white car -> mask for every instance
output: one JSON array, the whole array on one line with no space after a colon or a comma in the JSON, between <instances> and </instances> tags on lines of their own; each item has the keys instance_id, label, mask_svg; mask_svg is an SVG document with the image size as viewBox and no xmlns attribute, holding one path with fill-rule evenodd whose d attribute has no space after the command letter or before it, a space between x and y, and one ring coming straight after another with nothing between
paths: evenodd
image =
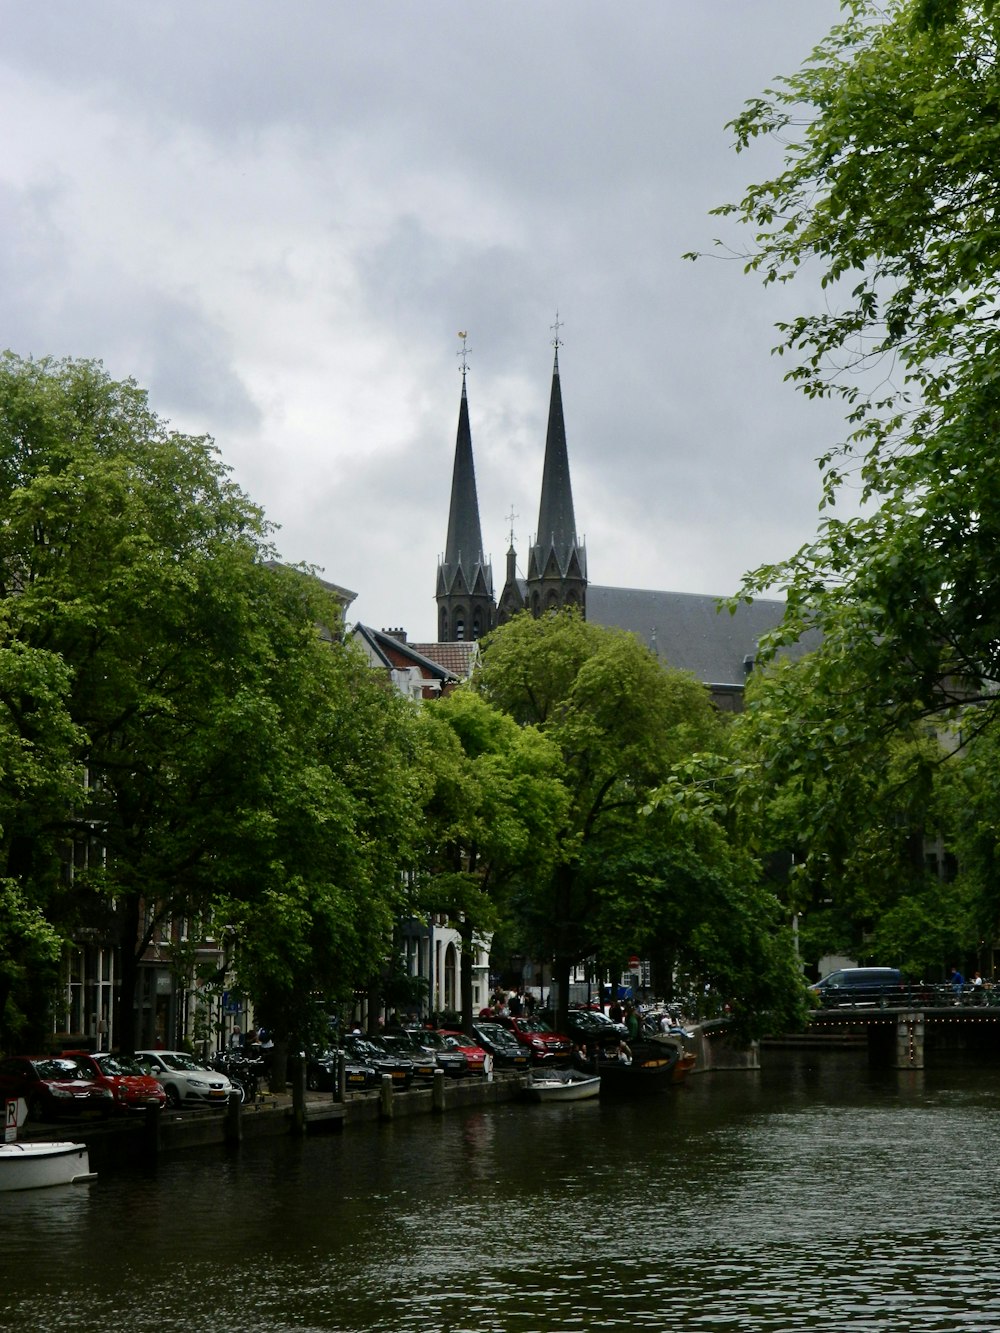
<instances>
[{"instance_id":1,"label":"white car","mask_svg":"<svg viewBox=\"0 0 1000 1333\"><path fill-rule=\"evenodd\" d=\"M207 1067L185 1052L154 1050L136 1052L136 1057L163 1087L171 1108L196 1105L226 1106L230 1093L239 1091L225 1075Z\"/></svg>"}]
</instances>

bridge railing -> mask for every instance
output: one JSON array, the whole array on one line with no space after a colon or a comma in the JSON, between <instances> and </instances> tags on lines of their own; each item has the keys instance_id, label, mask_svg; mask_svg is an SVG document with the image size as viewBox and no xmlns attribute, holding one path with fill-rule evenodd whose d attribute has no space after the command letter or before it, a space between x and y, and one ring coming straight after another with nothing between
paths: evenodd
<instances>
[{"instance_id":1,"label":"bridge railing","mask_svg":"<svg viewBox=\"0 0 1000 1333\"><path fill-rule=\"evenodd\" d=\"M978 986L967 984L956 986L950 983L913 983L900 986L845 987L829 990L817 997L815 1007L823 1009L866 1008L931 1008L955 1006L970 1007L1000 1006L1000 988L985 984Z\"/></svg>"}]
</instances>

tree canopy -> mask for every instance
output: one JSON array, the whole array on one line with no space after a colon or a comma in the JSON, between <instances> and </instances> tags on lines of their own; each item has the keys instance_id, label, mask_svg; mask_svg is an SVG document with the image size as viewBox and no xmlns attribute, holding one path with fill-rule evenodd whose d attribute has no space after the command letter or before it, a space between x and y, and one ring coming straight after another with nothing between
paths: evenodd
<instances>
[{"instance_id":1,"label":"tree canopy","mask_svg":"<svg viewBox=\"0 0 1000 1333\"><path fill-rule=\"evenodd\" d=\"M407 787L398 759L406 738L392 699L323 628L339 626L341 610L314 577L275 566L267 521L229 478L211 440L172 433L149 409L144 392L131 381L116 383L93 361L24 361L8 353L0 361L0 888L0 1001L28 980L17 964L24 947L50 957L55 942L86 929L121 948L121 1001L115 1035L125 1047L131 1042L137 963L152 944L165 967L176 961L175 951L158 943L173 921L240 932L242 967L261 996L281 995L287 1022L297 1021L303 993L347 962L354 965L384 934L397 893L396 850L408 848Z\"/></svg>"},{"instance_id":2,"label":"tree canopy","mask_svg":"<svg viewBox=\"0 0 1000 1333\"><path fill-rule=\"evenodd\" d=\"M488 638L476 686L489 701L523 723L535 726L559 750L568 798L549 871L516 899L521 929L536 956L552 958L561 1004L565 1005L569 967L591 957L617 976L634 950L655 962L654 988L668 994L677 974L717 987L719 995L739 999L748 1017L786 1002L793 1010L798 984L791 963L790 936L782 929L776 900L760 885L758 865L738 844L724 791L733 787L717 780L726 769L727 731L705 688L690 674L666 667L631 634L587 623L575 611L535 618L519 615Z\"/></svg>"},{"instance_id":3,"label":"tree canopy","mask_svg":"<svg viewBox=\"0 0 1000 1333\"><path fill-rule=\"evenodd\" d=\"M881 922L882 940L910 960L922 918L948 923L937 936L968 941L968 906L960 889L930 885L919 864L919 834L956 828L956 810L939 792L942 758L965 755L971 741L992 736L1000 719L1000 483L995 463L1000 406L995 367L1000 347L1000 232L996 227L997 153L1000 137L1000 15L994 5L935 0L844 0L843 17L797 72L778 81L731 123L739 152L765 134L781 141L784 168L719 210L753 229L745 267L767 282L810 282L802 314L780 325L777 352L791 363L786 377L811 397L837 397L844 406L848 437L822 455L821 519L816 538L785 560L750 572L743 596L779 586L787 595L787 615L770 649L818 627L823 640L807 665L777 675L749 704L758 779L770 783L776 811L797 812L808 881L834 883L854 897L854 921ZM895 887L896 900L867 903L879 872ZM861 502L856 516L838 518L833 511L846 492Z\"/></svg>"},{"instance_id":4,"label":"tree canopy","mask_svg":"<svg viewBox=\"0 0 1000 1333\"><path fill-rule=\"evenodd\" d=\"M997 474L992 464L1000 402L992 369L999 349L1000 237L994 222L997 144L1000 140L1000 19L989 7L961 6L950 20L942 6L929 26L926 5L848 0L844 17L801 69L752 102L733 123L740 150L765 133L785 142L785 169L719 212L735 214L755 230L747 267L772 283L811 273L824 289L824 305L780 326L779 352L795 361L787 376L811 396L840 396L852 427L848 439L823 457L825 515L816 538L785 562L752 572L746 591L784 585L790 594L786 638L818 623L826 637L825 658L831 665L838 654L866 685L873 723L945 711L973 689L985 715L993 713L998 672L996 609L999 605ZM865 511L842 521L828 513L847 484L859 487Z\"/></svg>"}]
</instances>

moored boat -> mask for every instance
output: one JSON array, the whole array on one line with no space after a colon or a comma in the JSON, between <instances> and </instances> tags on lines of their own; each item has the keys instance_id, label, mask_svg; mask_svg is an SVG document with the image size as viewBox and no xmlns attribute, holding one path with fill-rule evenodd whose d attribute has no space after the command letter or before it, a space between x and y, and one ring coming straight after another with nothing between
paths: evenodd
<instances>
[{"instance_id":1,"label":"moored boat","mask_svg":"<svg viewBox=\"0 0 1000 1333\"><path fill-rule=\"evenodd\" d=\"M674 1071L679 1059L678 1047L662 1043L644 1041L631 1044L630 1058L624 1059L614 1056L601 1060L598 1067L601 1078L601 1094L616 1095L631 1095L653 1091L672 1084Z\"/></svg>"},{"instance_id":2,"label":"moored boat","mask_svg":"<svg viewBox=\"0 0 1000 1333\"><path fill-rule=\"evenodd\" d=\"M0 1192L7 1192L87 1182L96 1178L96 1174L90 1171L88 1148L84 1144L63 1142L0 1142Z\"/></svg>"},{"instance_id":3,"label":"moored boat","mask_svg":"<svg viewBox=\"0 0 1000 1333\"><path fill-rule=\"evenodd\" d=\"M531 1074L525 1089L525 1096L532 1100L542 1102L561 1102L585 1100L599 1096L602 1078L595 1074L589 1074L571 1069L551 1069Z\"/></svg>"}]
</instances>

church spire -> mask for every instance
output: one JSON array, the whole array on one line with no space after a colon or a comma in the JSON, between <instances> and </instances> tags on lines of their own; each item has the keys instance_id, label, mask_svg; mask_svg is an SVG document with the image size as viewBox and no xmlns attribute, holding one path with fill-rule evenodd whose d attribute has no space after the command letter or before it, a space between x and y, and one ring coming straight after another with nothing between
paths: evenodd
<instances>
[{"instance_id":1,"label":"church spire","mask_svg":"<svg viewBox=\"0 0 1000 1333\"><path fill-rule=\"evenodd\" d=\"M575 604L584 612L587 578L585 546L577 540L559 370L560 324L557 313L553 343L555 350L536 544L531 548L528 565L529 604L534 614Z\"/></svg>"},{"instance_id":2,"label":"church spire","mask_svg":"<svg viewBox=\"0 0 1000 1333\"><path fill-rule=\"evenodd\" d=\"M461 332L462 346L460 353L462 385L445 554L438 567L436 599L438 604L438 638L442 643L483 636L496 623L491 565L484 559L475 475L467 390L468 352L466 333Z\"/></svg>"}]
</instances>

